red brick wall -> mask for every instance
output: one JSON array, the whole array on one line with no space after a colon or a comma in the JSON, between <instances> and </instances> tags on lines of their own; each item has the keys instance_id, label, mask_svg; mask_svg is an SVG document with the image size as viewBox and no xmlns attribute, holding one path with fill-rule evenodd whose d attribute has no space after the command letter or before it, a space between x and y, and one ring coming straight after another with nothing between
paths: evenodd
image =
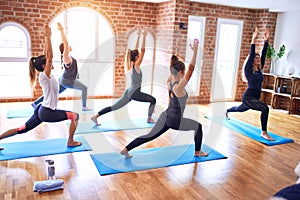
<instances>
[{"instance_id":1,"label":"red brick wall","mask_svg":"<svg viewBox=\"0 0 300 200\"><path fill-rule=\"evenodd\" d=\"M13 21L19 23L25 27L30 34L32 45L32 56L36 56L42 53L44 44L44 40L41 33L43 25L50 22L55 16L65 9L77 6L87 7L94 10L106 18L113 29L116 40L116 58L114 72L114 92L113 96L119 97L125 89L124 66L123 68L124 56L126 51L129 32L134 30L139 25L151 27L154 32L156 43L156 48L161 49L157 52L155 62L161 62L167 67L171 53L177 53L183 56L185 47L187 30L183 30L179 29L179 23L184 22L187 26L188 20L188 15L206 16L206 28L204 50L204 63L201 80L201 95L197 97L190 97L189 103L204 103L209 102L210 96L210 89L212 81L212 75L217 19L219 18L239 19L244 21L244 26L240 57L239 74L236 91L236 100L240 100L242 94L246 86L242 81L240 76L242 64L244 59L248 53L251 36L255 26L261 28L267 23L271 33L271 41L273 41L276 23L276 13L270 13L264 10L259 11L247 9L236 8L191 2L187 0L173 0L163 3L158 4L120 0L91 0L87 1L67 0L38 0L6 1L0 0L0 23L8 21ZM40 87L37 86L34 98L26 99L0 99L0 102L15 101L31 101L41 94ZM159 53L164 55L157 55Z\"/></svg>"}]
</instances>

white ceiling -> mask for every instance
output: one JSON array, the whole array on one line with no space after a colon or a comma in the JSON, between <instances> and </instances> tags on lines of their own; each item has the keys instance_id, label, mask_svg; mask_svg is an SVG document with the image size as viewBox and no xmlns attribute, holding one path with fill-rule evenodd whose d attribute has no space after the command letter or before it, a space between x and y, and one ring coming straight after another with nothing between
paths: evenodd
<instances>
[{"instance_id":1,"label":"white ceiling","mask_svg":"<svg viewBox=\"0 0 300 200\"><path fill-rule=\"evenodd\" d=\"M189 0L193 2L198 2L212 4L223 5L228 6L245 8L258 9L267 9L271 12L285 12L289 11L300 10L300 0ZM134 0L136 1L140 1L156 3L166 2L170 0Z\"/></svg>"}]
</instances>

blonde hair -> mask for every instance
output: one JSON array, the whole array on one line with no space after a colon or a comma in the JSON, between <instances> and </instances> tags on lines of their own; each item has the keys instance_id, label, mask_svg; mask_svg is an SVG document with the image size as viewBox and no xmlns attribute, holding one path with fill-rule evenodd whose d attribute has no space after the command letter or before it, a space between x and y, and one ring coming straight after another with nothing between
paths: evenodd
<instances>
[{"instance_id":1,"label":"blonde hair","mask_svg":"<svg viewBox=\"0 0 300 200\"><path fill-rule=\"evenodd\" d=\"M31 59L29 61L29 72L30 82L30 86L33 88L35 84L36 78L36 70L33 64L34 60L36 59L35 57L31 57Z\"/></svg>"}]
</instances>

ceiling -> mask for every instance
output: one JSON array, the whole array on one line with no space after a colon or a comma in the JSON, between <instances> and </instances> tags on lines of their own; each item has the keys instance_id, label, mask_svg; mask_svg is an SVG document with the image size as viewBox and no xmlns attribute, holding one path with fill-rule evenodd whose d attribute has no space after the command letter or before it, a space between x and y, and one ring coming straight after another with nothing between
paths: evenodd
<instances>
[{"instance_id":1,"label":"ceiling","mask_svg":"<svg viewBox=\"0 0 300 200\"><path fill-rule=\"evenodd\" d=\"M189 0L193 2L198 2L212 4L222 5L236 7L244 8L259 9L267 9L271 12L284 12L298 10L300 11L300 0ZM134 0L136 1L140 1L156 3L166 2L170 0Z\"/></svg>"}]
</instances>

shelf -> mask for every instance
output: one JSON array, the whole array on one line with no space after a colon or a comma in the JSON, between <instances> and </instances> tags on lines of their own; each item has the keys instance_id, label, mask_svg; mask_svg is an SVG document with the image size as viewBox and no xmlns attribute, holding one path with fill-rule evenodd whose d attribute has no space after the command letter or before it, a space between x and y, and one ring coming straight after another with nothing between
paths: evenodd
<instances>
[{"instance_id":1,"label":"shelf","mask_svg":"<svg viewBox=\"0 0 300 200\"><path fill-rule=\"evenodd\" d=\"M264 73L264 80L262 84L261 101L262 101L268 105L269 105L274 109L279 109L288 111L289 114L295 114L300 115L300 80L299 78L289 77L277 76L273 74L270 74Z\"/></svg>"}]
</instances>

